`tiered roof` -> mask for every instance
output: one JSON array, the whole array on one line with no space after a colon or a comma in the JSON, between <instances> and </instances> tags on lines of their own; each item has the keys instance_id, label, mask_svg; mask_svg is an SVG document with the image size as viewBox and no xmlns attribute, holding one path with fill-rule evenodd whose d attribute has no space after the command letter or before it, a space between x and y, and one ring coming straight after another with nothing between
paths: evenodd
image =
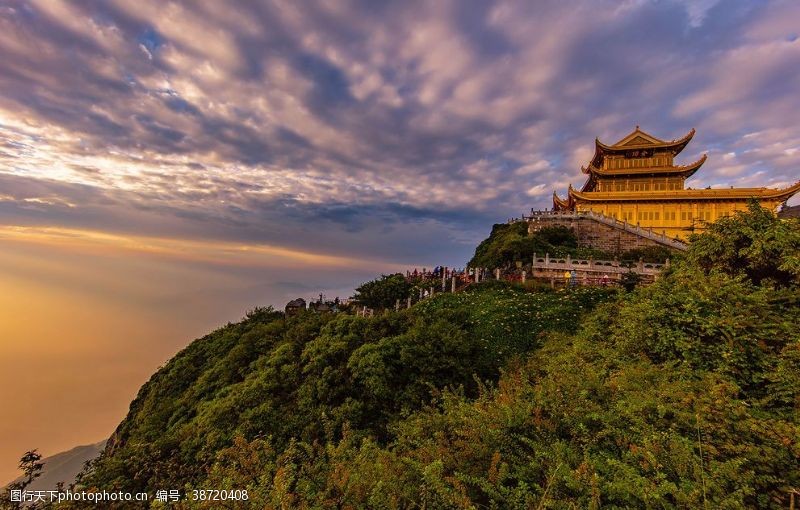
<instances>
[{"instance_id":1,"label":"tiered roof","mask_svg":"<svg viewBox=\"0 0 800 510\"><path fill-rule=\"evenodd\" d=\"M623 154L631 150L644 149L650 149L660 152L670 152L674 155L678 155L692 139L695 133L695 129L692 129L682 138L670 141L665 141L655 137L643 131L637 125L634 130L617 142L611 145L603 144L597 137L595 140L595 153L589 166L597 168L602 167L603 158L607 155Z\"/></svg>"},{"instance_id":2,"label":"tiered roof","mask_svg":"<svg viewBox=\"0 0 800 510\"><path fill-rule=\"evenodd\" d=\"M707 154L703 154L698 160L686 165L633 168L608 169L598 168L591 165L587 167L581 167L582 172L590 175L580 191L588 192L593 190L599 178L606 177L637 176L657 174L661 176L681 177L685 179L690 177L703 165L707 158Z\"/></svg>"},{"instance_id":3,"label":"tiered roof","mask_svg":"<svg viewBox=\"0 0 800 510\"><path fill-rule=\"evenodd\" d=\"M686 165L651 167L619 168L603 168L604 158L611 155L630 155L631 151L645 150L648 154L671 153L673 157L680 153L694 136L695 130L691 129L684 137L670 141L664 141L645 132L637 126L633 131L611 146L595 139L595 153L588 165L582 168L583 173L589 175L587 180L579 192L570 184L567 197L563 199L553 192L553 206L555 210L573 210L577 201L628 201L655 200L660 201L689 200L693 201L714 200L740 200L751 198L770 200L785 201L800 191L800 181L784 189L758 188L706 189L700 190L618 191L594 191L598 179L612 177L653 175L688 178L696 172L707 159L705 154L695 161Z\"/></svg>"},{"instance_id":4,"label":"tiered roof","mask_svg":"<svg viewBox=\"0 0 800 510\"><path fill-rule=\"evenodd\" d=\"M576 199L584 201L641 201L645 196L648 201L663 201L686 200L696 201L709 200L745 200L749 198L784 201L800 191L800 180L787 188L777 189L764 187L758 188L738 188L722 189L718 188L696 189L688 189L672 191L648 192L625 191L619 192L589 192L577 191L570 185L568 199L563 202L572 204Z\"/></svg>"}]
</instances>

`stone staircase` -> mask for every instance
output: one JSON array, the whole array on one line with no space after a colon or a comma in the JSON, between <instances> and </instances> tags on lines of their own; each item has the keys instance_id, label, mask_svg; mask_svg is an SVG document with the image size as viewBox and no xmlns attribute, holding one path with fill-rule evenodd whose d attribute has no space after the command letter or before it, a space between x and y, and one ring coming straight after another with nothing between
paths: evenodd
<instances>
[{"instance_id":1,"label":"stone staircase","mask_svg":"<svg viewBox=\"0 0 800 510\"><path fill-rule=\"evenodd\" d=\"M680 240L655 232L648 228L643 228L639 226L604 215L600 213L589 211L541 211L531 210L531 214L528 216L523 215L522 218L515 218L508 221L511 222L525 222L529 223L546 222L550 220L570 220L581 219L593 221L623 232L645 239L657 244L681 251L685 251L688 245Z\"/></svg>"}]
</instances>

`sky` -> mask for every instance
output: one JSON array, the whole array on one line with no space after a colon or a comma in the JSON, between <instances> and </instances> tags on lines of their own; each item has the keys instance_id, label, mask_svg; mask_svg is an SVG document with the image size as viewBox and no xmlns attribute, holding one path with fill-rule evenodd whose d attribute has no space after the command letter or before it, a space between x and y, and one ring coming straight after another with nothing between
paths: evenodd
<instances>
[{"instance_id":1,"label":"sky","mask_svg":"<svg viewBox=\"0 0 800 510\"><path fill-rule=\"evenodd\" d=\"M694 187L783 187L800 179L800 2L752 0L419 1L251 1L245 2L0 0L0 482L14 477L17 458L33 447L48 455L110 436L142 382L188 342L260 305L280 306L296 296L347 296L358 283L394 270L435 265L462 266L494 224L552 204L551 193L584 183L580 169L593 154L595 136L611 144L638 126L661 139L678 139L694 127L698 132L678 161L691 162L708 153L709 160L686 185Z\"/></svg>"}]
</instances>

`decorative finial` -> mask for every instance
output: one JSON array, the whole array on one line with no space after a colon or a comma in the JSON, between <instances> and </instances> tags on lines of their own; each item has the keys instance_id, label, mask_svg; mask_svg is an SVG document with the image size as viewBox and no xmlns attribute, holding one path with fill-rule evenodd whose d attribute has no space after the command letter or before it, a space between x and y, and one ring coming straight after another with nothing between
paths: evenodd
<instances>
[{"instance_id":1,"label":"decorative finial","mask_svg":"<svg viewBox=\"0 0 800 510\"><path fill-rule=\"evenodd\" d=\"M639 128L639 125L636 125L636 130L639 130L640 126Z\"/></svg>"}]
</instances>

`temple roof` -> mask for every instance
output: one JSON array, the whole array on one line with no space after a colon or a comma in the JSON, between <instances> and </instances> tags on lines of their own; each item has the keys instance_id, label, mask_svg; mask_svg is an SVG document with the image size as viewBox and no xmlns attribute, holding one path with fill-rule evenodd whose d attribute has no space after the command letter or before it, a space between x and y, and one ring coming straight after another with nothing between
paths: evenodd
<instances>
[{"instance_id":1,"label":"temple roof","mask_svg":"<svg viewBox=\"0 0 800 510\"><path fill-rule=\"evenodd\" d=\"M664 201L687 200L741 200L750 198L785 201L800 191L800 180L791 186L781 189L768 188L764 187L760 188L702 189L696 189L665 191L654 191L592 192L577 191L570 184L569 189L569 196L574 199L591 202L600 201Z\"/></svg>"},{"instance_id":2,"label":"temple roof","mask_svg":"<svg viewBox=\"0 0 800 510\"><path fill-rule=\"evenodd\" d=\"M571 201L572 201L570 196L566 199L560 199L554 189L553 194L553 210L564 210L571 209Z\"/></svg>"},{"instance_id":3,"label":"temple roof","mask_svg":"<svg viewBox=\"0 0 800 510\"><path fill-rule=\"evenodd\" d=\"M632 175L655 174L681 174L686 178L694 174L703 164L708 156L704 154L697 160L686 165L635 168L604 169L601 167L597 167L591 164L586 167L581 167L581 171L585 174L592 174L600 176L621 176Z\"/></svg>"},{"instance_id":4,"label":"temple roof","mask_svg":"<svg viewBox=\"0 0 800 510\"><path fill-rule=\"evenodd\" d=\"M615 143L610 145L601 142L597 137L595 141L596 147L595 153L589 165L597 167L602 166L602 159L605 154L616 154L631 150L644 149L653 149L661 151L669 151L676 155L680 153L691 140L695 133L694 127L682 138L669 141L662 140L651 135L643 131L637 126L633 131Z\"/></svg>"}]
</instances>

